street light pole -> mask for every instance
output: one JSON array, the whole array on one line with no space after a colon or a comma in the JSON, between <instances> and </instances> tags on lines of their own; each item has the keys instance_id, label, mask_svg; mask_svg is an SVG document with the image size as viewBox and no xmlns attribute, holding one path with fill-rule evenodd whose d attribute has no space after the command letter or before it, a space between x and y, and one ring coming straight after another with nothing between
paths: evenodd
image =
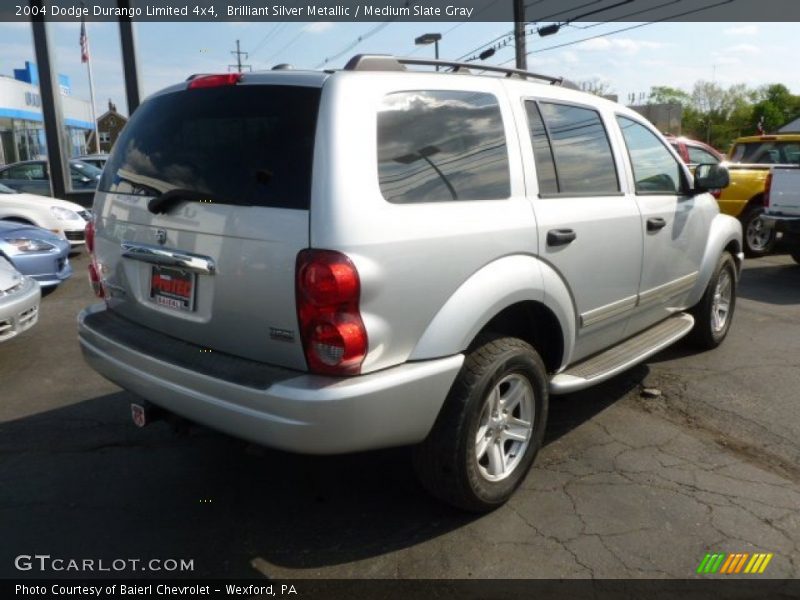
<instances>
[{"instance_id":1,"label":"street light pole","mask_svg":"<svg viewBox=\"0 0 800 600\"><path fill-rule=\"evenodd\" d=\"M526 44L525 27L525 9L524 0L513 0L515 50L516 68L522 70L527 70Z\"/></svg>"},{"instance_id":2,"label":"street light pole","mask_svg":"<svg viewBox=\"0 0 800 600\"><path fill-rule=\"evenodd\" d=\"M443 36L439 33L427 33L422 35L415 38L415 45L428 45L433 43L435 48L435 57L437 61L439 58L439 42ZM436 64L436 71L439 71L439 66Z\"/></svg>"}]
</instances>

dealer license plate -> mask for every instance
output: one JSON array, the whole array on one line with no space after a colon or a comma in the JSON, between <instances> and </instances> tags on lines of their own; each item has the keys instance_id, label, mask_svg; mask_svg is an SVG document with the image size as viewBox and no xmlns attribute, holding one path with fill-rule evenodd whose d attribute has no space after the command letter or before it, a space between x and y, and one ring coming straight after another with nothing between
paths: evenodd
<instances>
[{"instance_id":1,"label":"dealer license plate","mask_svg":"<svg viewBox=\"0 0 800 600\"><path fill-rule=\"evenodd\" d=\"M194 311L195 303L196 274L172 268L153 265L151 273L150 284L150 300L158 305L178 311Z\"/></svg>"}]
</instances>

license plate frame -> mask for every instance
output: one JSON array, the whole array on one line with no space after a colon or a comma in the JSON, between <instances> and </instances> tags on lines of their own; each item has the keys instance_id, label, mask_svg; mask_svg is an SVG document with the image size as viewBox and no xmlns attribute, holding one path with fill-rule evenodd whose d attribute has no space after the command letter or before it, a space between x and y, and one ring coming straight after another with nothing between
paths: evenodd
<instances>
[{"instance_id":1,"label":"license plate frame","mask_svg":"<svg viewBox=\"0 0 800 600\"><path fill-rule=\"evenodd\" d=\"M158 265L151 265L148 297L151 302L160 307L179 312L191 313L195 311L196 305L197 274L192 272L177 268Z\"/></svg>"}]
</instances>

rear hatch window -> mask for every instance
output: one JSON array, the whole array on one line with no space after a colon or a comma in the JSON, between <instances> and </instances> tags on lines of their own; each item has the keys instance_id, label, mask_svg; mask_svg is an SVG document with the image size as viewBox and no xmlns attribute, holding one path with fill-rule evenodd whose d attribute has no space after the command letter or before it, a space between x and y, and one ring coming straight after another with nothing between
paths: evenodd
<instances>
[{"instance_id":1,"label":"rear hatch window","mask_svg":"<svg viewBox=\"0 0 800 600\"><path fill-rule=\"evenodd\" d=\"M174 189L192 190L212 203L297 209L309 209L314 138L320 94L320 88L286 86L238 85L180 91L151 98L137 110L117 141L115 150L101 178L99 189L106 192L150 196L156 196Z\"/></svg>"},{"instance_id":2,"label":"rear hatch window","mask_svg":"<svg viewBox=\"0 0 800 600\"><path fill-rule=\"evenodd\" d=\"M308 246L309 214L315 133L321 88L255 84L244 84L210 88L188 89L152 97L139 107L125 128L103 173L95 201L97 218L95 250L107 281L109 309L140 325L205 348L289 368L305 369L305 360L298 334L293 270L298 252ZM162 210L155 210L151 200L174 190L177 201L158 205Z\"/></svg>"}]
</instances>

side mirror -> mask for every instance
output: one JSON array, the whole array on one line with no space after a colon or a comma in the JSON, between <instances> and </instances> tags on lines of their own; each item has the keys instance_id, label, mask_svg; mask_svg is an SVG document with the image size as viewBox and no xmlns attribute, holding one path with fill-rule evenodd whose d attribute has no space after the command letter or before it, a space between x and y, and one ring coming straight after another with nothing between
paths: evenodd
<instances>
[{"instance_id":1,"label":"side mirror","mask_svg":"<svg viewBox=\"0 0 800 600\"><path fill-rule=\"evenodd\" d=\"M700 193L712 190L725 188L729 185L730 181L729 173L726 167L720 164L702 163L696 167L694 174L695 186L694 193Z\"/></svg>"}]
</instances>

